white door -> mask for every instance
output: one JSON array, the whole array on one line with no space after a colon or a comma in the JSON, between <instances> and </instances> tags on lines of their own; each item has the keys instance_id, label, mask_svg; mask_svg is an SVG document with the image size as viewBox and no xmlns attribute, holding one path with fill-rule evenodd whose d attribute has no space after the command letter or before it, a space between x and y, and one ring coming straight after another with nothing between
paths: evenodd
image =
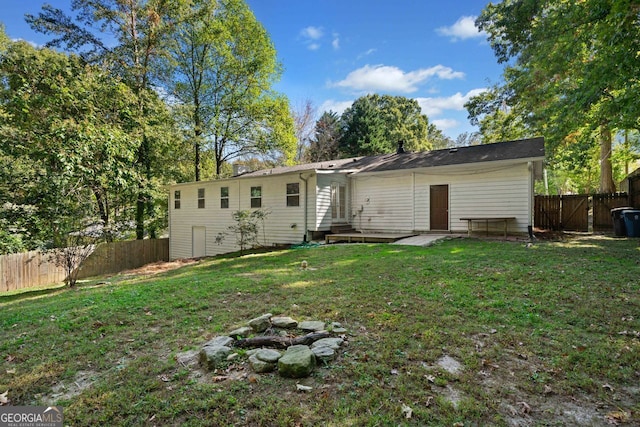
<instances>
[{"instance_id":1,"label":"white door","mask_svg":"<svg viewBox=\"0 0 640 427\"><path fill-rule=\"evenodd\" d=\"M346 222L346 184L332 183L331 186L331 208L332 222Z\"/></svg>"},{"instance_id":2,"label":"white door","mask_svg":"<svg viewBox=\"0 0 640 427\"><path fill-rule=\"evenodd\" d=\"M202 226L192 226L192 257L197 258L206 256L206 227Z\"/></svg>"}]
</instances>

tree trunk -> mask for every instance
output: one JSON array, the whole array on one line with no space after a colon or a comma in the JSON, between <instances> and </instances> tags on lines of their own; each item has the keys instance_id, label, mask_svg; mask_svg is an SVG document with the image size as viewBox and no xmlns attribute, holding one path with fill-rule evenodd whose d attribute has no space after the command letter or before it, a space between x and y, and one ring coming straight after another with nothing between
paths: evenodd
<instances>
[{"instance_id":1,"label":"tree trunk","mask_svg":"<svg viewBox=\"0 0 640 427\"><path fill-rule=\"evenodd\" d=\"M613 173L611 160L612 144L612 140L611 131L607 125L601 125L600 130L600 193L614 193L616 190L615 184L613 180Z\"/></svg>"}]
</instances>

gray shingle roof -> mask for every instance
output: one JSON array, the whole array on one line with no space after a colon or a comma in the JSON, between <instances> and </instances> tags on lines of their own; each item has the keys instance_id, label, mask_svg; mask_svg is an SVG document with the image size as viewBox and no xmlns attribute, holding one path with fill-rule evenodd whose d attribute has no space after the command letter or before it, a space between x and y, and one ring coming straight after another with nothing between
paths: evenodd
<instances>
[{"instance_id":1,"label":"gray shingle roof","mask_svg":"<svg viewBox=\"0 0 640 427\"><path fill-rule=\"evenodd\" d=\"M484 162L505 160L524 159L533 159L542 160L544 156L544 137L456 148L413 153L391 154L343 159L262 170L243 174L242 177L255 177L313 170L355 170L359 173L399 170Z\"/></svg>"}]
</instances>

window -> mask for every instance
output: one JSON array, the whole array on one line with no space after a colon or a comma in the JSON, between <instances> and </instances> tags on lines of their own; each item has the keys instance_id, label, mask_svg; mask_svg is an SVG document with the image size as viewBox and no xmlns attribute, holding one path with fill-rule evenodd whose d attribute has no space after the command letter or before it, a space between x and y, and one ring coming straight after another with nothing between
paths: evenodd
<instances>
[{"instance_id":1,"label":"window","mask_svg":"<svg viewBox=\"0 0 640 427\"><path fill-rule=\"evenodd\" d=\"M286 206L291 207L299 206L300 197L299 196L299 183L287 183L286 186Z\"/></svg>"},{"instance_id":2,"label":"window","mask_svg":"<svg viewBox=\"0 0 640 427\"><path fill-rule=\"evenodd\" d=\"M229 187L221 187L220 192L220 207L221 209L225 209L229 208Z\"/></svg>"},{"instance_id":3,"label":"window","mask_svg":"<svg viewBox=\"0 0 640 427\"><path fill-rule=\"evenodd\" d=\"M199 190L198 188L198 208L205 208L205 190L204 188L200 188Z\"/></svg>"},{"instance_id":4,"label":"window","mask_svg":"<svg viewBox=\"0 0 640 427\"><path fill-rule=\"evenodd\" d=\"M180 190L176 190L174 193L174 209L180 209L180 196L181 198Z\"/></svg>"},{"instance_id":5,"label":"window","mask_svg":"<svg viewBox=\"0 0 640 427\"><path fill-rule=\"evenodd\" d=\"M261 186L254 186L256 187L251 187L251 208L261 208L261 201L262 195Z\"/></svg>"}]
</instances>

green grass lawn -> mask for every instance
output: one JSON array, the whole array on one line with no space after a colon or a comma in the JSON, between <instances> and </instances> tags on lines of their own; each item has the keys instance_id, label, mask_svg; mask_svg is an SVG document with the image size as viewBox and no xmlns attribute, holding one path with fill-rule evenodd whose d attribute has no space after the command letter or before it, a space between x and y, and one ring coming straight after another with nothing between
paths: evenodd
<instances>
[{"instance_id":1,"label":"green grass lawn","mask_svg":"<svg viewBox=\"0 0 640 427\"><path fill-rule=\"evenodd\" d=\"M0 297L0 389L14 405L63 405L66 425L262 425L267 426L526 425L631 425L640 423L640 277L640 249L637 239L615 239L596 236L557 242L539 242L528 248L524 243L458 239L423 248L380 244L362 245L335 245L204 260L196 264L154 276L110 279L110 283L34 295ZM276 374L251 375L242 357L217 373L209 373L182 361L185 353L199 349L204 342L266 312L307 320L339 321L348 329L347 342L336 361L303 380L282 379ZM438 363L444 359L457 361L463 369L455 374ZM296 392L296 381L314 388L307 392ZM308 260L309 269L300 269L301 260Z\"/></svg>"}]
</instances>

